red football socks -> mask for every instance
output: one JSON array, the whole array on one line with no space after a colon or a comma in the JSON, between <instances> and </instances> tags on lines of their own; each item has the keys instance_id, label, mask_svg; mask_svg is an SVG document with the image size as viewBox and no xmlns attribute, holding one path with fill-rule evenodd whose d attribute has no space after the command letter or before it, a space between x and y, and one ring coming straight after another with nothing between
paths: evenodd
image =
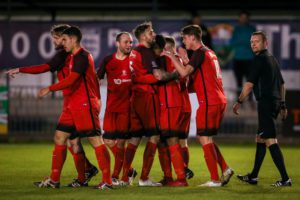
<instances>
[{"instance_id":1,"label":"red football socks","mask_svg":"<svg viewBox=\"0 0 300 200\"><path fill-rule=\"evenodd\" d=\"M112 176L113 178L117 178L118 180L119 176L119 175L123 165L124 157L125 150L123 147L122 149L117 147L116 149L115 160L114 170Z\"/></svg>"},{"instance_id":2,"label":"red football socks","mask_svg":"<svg viewBox=\"0 0 300 200\"><path fill-rule=\"evenodd\" d=\"M116 143L114 146L110 147L109 147L114 156L115 157L116 157L117 147Z\"/></svg>"},{"instance_id":3,"label":"red football socks","mask_svg":"<svg viewBox=\"0 0 300 200\"><path fill-rule=\"evenodd\" d=\"M129 170L131 167L131 165L133 161L134 156L136 152L137 146L133 145L134 144L129 143L126 148L125 153L123 165L123 173L122 180L126 182L128 182L128 174Z\"/></svg>"},{"instance_id":4,"label":"red football socks","mask_svg":"<svg viewBox=\"0 0 300 200\"><path fill-rule=\"evenodd\" d=\"M180 180L185 180L184 162L182 157L181 148L179 144L177 144L169 146L170 155L173 166L175 171L177 175L177 179Z\"/></svg>"},{"instance_id":5,"label":"red football socks","mask_svg":"<svg viewBox=\"0 0 300 200\"><path fill-rule=\"evenodd\" d=\"M79 153L77 153L73 154L73 156L75 164L78 174L78 180L82 183L86 180L85 177L85 156L83 152Z\"/></svg>"},{"instance_id":6,"label":"red football socks","mask_svg":"<svg viewBox=\"0 0 300 200\"><path fill-rule=\"evenodd\" d=\"M204 152L204 156L209 172L210 172L211 180L215 181L219 181L219 178L217 164L217 156L215 148L213 143L208 143L210 144L207 144L202 147Z\"/></svg>"},{"instance_id":7,"label":"red football socks","mask_svg":"<svg viewBox=\"0 0 300 200\"><path fill-rule=\"evenodd\" d=\"M188 167L189 161L189 151L188 147L181 147L181 151L184 162L186 167Z\"/></svg>"},{"instance_id":8,"label":"red football socks","mask_svg":"<svg viewBox=\"0 0 300 200\"><path fill-rule=\"evenodd\" d=\"M103 144L95 148L95 152L97 159L100 170L101 168L102 174L102 181L108 184L112 184L111 176L110 171L110 156L108 151L105 145L106 144Z\"/></svg>"},{"instance_id":9,"label":"red football socks","mask_svg":"<svg viewBox=\"0 0 300 200\"><path fill-rule=\"evenodd\" d=\"M153 162L156 150L157 145L149 141L148 141L144 152L143 159L143 165L140 179L143 180L148 180L150 171L152 167Z\"/></svg>"},{"instance_id":10,"label":"red football socks","mask_svg":"<svg viewBox=\"0 0 300 200\"><path fill-rule=\"evenodd\" d=\"M52 168L50 177L52 181L57 182L61 181L60 180L60 175L66 158L67 148L67 146L65 145L57 145L56 143L54 150L53 149L52 160Z\"/></svg>"},{"instance_id":11,"label":"red football socks","mask_svg":"<svg viewBox=\"0 0 300 200\"><path fill-rule=\"evenodd\" d=\"M170 153L168 147L159 147L158 150L159 155L159 159L162 170L164 173L164 177L168 178L172 178L172 173L171 162Z\"/></svg>"},{"instance_id":12,"label":"red football socks","mask_svg":"<svg viewBox=\"0 0 300 200\"><path fill-rule=\"evenodd\" d=\"M222 155L220 150L218 146L214 143L214 146L216 151L217 157L217 161L223 173L228 167L228 166Z\"/></svg>"}]
</instances>

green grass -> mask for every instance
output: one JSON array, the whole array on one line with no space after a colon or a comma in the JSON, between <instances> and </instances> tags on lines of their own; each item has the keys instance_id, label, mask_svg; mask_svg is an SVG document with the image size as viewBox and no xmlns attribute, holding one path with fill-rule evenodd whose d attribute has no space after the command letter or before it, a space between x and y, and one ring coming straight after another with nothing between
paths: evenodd
<instances>
[{"instance_id":1,"label":"green grass","mask_svg":"<svg viewBox=\"0 0 300 200\"><path fill-rule=\"evenodd\" d=\"M168 187L156 188L138 188L136 179L133 187L121 188L117 188L112 191L103 191L95 190L90 187L73 189L63 187L59 189L52 189L36 188L32 183L40 180L49 175L51 166L51 156L53 144L0 144L0 199L6 200L15 199L52 199L56 200L63 199L78 199L85 200L92 199L94 200L99 199L108 200L113 199L124 200L129 199L131 200L140 199L138 200L169 199L175 200L179 199L196 200L220 199L224 200L233 199L262 199L266 200L271 199L300 199L300 172L299 168L300 154L300 147L282 147L288 172L293 181L293 186L286 188L274 188L269 185L279 178L279 174L268 152L260 173L259 185L255 186L247 185L240 182L234 177L227 186L219 188L200 188L196 186L208 180L209 176L203 157L201 146L194 144L190 146L190 168L195 172L195 177L189 181L189 187L183 188L172 188ZM221 150L229 165L235 170L236 174L249 172L252 169L255 150L255 145L221 145ZM69 153L62 173L61 182L62 186L68 183L77 175L72 158ZM161 179L162 175L157 156L150 177L157 181ZM134 167L140 172L142 161L142 155L144 146L141 146L134 161ZM88 158L95 164L97 164L93 150L89 145L85 144L85 148ZM90 182L90 186L96 185L100 180L100 174Z\"/></svg>"}]
</instances>

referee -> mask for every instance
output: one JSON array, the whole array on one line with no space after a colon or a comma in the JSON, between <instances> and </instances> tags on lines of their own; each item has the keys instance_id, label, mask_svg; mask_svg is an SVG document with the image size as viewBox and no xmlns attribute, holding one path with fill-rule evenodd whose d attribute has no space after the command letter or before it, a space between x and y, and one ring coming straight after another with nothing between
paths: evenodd
<instances>
[{"instance_id":1,"label":"referee","mask_svg":"<svg viewBox=\"0 0 300 200\"><path fill-rule=\"evenodd\" d=\"M238 115L239 114L238 110L240 106L252 90L253 89L256 98L258 102L258 122L259 126L256 138L256 143L257 143L254 167L251 173L244 175L238 175L237 178L244 182L251 184L256 185L258 181L258 174L266 153L266 147L268 147L274 162L280 173L282 179L271 185L276 187L287 186L292 186L291 180L287 174L282 153L276 139L276 134L275 121L279 113L282 117L282 120L286 119L287 115L287 110L285 104L285 92L284 81L281 74L279 65L276 59L267 50L268 41L264 32L259 31L252 33L251 40L250 39L252 51L256 54L253 63L247 82L244 84L243 89L237 101L233 106L233 112Z\"/></svg>"}]
</instances>

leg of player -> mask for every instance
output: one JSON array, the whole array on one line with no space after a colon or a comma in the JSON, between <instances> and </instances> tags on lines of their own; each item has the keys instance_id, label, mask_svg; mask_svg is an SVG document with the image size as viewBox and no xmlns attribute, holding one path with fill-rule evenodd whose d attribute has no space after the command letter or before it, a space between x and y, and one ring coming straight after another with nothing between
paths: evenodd
<instances>
[{"instance_id":1,"label":"leg of player","mask_svg":"<svg viewBox=\"0 0 300 200\"><path fill-rule=\"evenodd\" d=\"M208 169L210 173L211 180L205 183L198 186L211 187L218 187L222 186L222 184L219 178L217 164L217 155L213 141L213 138L210 136L199 136L198 139L202 146L204 152L204 156Z\"/></svg>"},{"instance_id":2,"label":"leg of player","mask_svg":"<svg viewBox=\"0 0 300 200\"><path fill-rule=\"evenodd\" d=\"M266 153L266 149L265 140L259 137L261 136L257 135L256 140L256 150L254 166L251 173L249 173L245 175L237 175L237 178L241 181L254 185L256 185L258 182L258 175Z\"/></svg>"},{"instance_id":3,"label":"leg of player","mask_svg":"<svg viewBox=\"0 0 300 200\"><path fill-rule=\"evenodd\" d=\"M291 186L292 184L291 180L288 175L286 169L284 161L283 155L279 146L276 138L269 138L265 140L266 142L267 147L268 147L274 163L279 171L281 176L281 180L275 182L272 186L277 187L287 186Z\"/></svg>"},{"instance_id":4,"label":"leg of player","mask_svg":"<svg viewBox=\"0 0 300 200\"><path fill-rule=\"evenodd\" d=\"M141 175L139 182L139 186L162 186L161 183L152 181L149 177L149 174L152 167L158 142L159 142L160 138L160 136L158 135L154 135L150 137L146 145L146 146L143 157L143 165Z\"/></svg>"},{"instance_id":5,"label":"leg of player","mask_svg":"<svg viewBox=\"0 0 300 200\"><path fill-rule=\"evenodd\" d=\"M179 139L179 143L181 148L181 151L185 166L185 171L186 179L190 179L193 178L194 174L192 170L188 168L189 162L189 151L187 139Z\"/></svg>"},{"instance_id":6,"label":"leg of player","mask_svg":"<svg viewBox=\"0 0 300 200\"><path fill-rule=\"evenodd\" d=\"M104 143L108 146L106 147L110 147L109 148L113 154L115 158L116 152L117 143L116 139L108 139L104 138L103 141L104 139Z\"/></svg>"},{"instance_id":7,"label":"leg of player","mask_svg":"<svg viewBox=\"0 0 300 200\"><path fill-rule=\"evenodd\" d=\"M177 137L171 137L167 139L167 143L168 143L171 160L172 163L176 174L177 176L177 180L175 181L170 183L169 186L177 187L180 186L188 186L188 184L186 181L185 168L184 161L182 155L181 148L179 144L179 141Z\"/></svg>"},{"instance_id":8,"label":"leg of player","mask_svg":"<svg viewBox=\"0 0 300 200\"><path fill-rule=\"evenodd\" d=\"M119 176L122 169L124 159L125 143L126 140L124 139L117 139L116 142L116 148L115 160L114 169L112 175L112 181L113 185L119 185Z\"/></svg>"},{"instance_id":9,"label":"leg of player","mask_svg":"<svg viewBox=\"0 0 300 200\"><path fill-rule=\"evenodd\" d=\"M112 189L112 183L110 169L110 156L108 151L101 136L91 136L93 137L88 137L88 140L95 150L96 157L98 162L99 169L101 169L102 173L102 180L96 188L97 189Z\"/></svg>"},{"instance_id":10,"label":"leg of player","mask_svg":"<svg viewBox=\"0 0 300 200\"><path fill-rule=\"evenodd\" d=\"M227 184L230 180L234 173L233 169L229 167L222 154L217 144L215 142L214 145L217 155L217 161L220 168L222 172L221 181L223 186Z\"/></svg>"},{"instance_id":11,"label":"leg of player","mask_svg":"<svg viewBox=\"0 0 300 200\"><path fill-rule=\"evenodd\" d=\"M78 175L78 177L71 182L71 183L66 186L71 187L77 187L88 186L88 183L86 182L85 171L85 156L79 137L75 138L73 138L67 141L68 145L72 151L72 153L74 161Z\"/></svg>"},{"instance_id":12,"label":"leg of player","mask_svg":"<svg viewBox=\"0 0 300 200\"><path fill-rule=\"evenodd\" d=\"M59 188L60 186L60 177L63 166L66 158L67 148L66 142L69 137L72 134L56 130L54 138L55 146L52 156L52 162L51 173L50 177L45 179L44 181L37 182L33 183L38 187L55 188Z\"/></svg>"},{"instance_id":13,"label":"leg of player","mask_svg":"<svg viewBox=\"0 0 300 200\"><path fill-rule=\"evenodd\" d=\"M141 139L141 137L131 137L133 138L129 139L128 144L125 150L124 160L123 165L123 175L121 180L120 183L121 186L125 186L130 185L129 181L129 177L128 175L130 171L131 166L136 152L137 148L140 143Z\"/></svg>"},{"instance_id":14,"label":"leg of player","mask_svg":"<svg viewBox=\"0 0 300 200\"><path fill-rule=\"evenodd\" d=\"M162 171L163 171L164 175L163 179L160 181L158 182L160 183L164 186L168 185L171 182L173 182L172 173L171 159L169 149L167 144L166 141L162 141L162 137L160 141L158 144L158 149L159 159Z\"/></svg>"},{"instance_id":15,"label":"leg of player","mask_svg":"<svg viewBox=\"0 0 300 200\"><path fill-rule=\"evenodd\" d=\"M98 173L98 168L93 165L90 162L87 158L85 154L84 150L79 137L78 137L74 139L71 137L72 138L68 139L67 144L69 150L72 154L76 168L78 173L78 177L71 183L66 186L71 187L77 187L88 186L88 183L91 179L93 177Z\"/></svg>"}]
</instances>

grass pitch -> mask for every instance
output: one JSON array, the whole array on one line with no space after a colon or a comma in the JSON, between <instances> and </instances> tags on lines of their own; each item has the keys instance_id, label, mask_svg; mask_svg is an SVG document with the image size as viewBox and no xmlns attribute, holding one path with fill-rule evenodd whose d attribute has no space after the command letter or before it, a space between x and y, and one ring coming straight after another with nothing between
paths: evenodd
<instances>
[{"instance_id":1,"label":"grass pitch","mask_svg":"<svg viewBox=\"0 0 300 200\"><path fill-rule=\"evenodd\" d=\"M224 200L235 199L250 200L265 199L263 200L273 199L284 200L300 199L300 147L290 147L286 146L282 147L288 172L293 182L293 186L285 188L274 188L269 185L276 181L280 177L268 151L261 170L259 182L257 186L249 185L239 182L234 175L227 186L219 188L201 188L196 186L210 179L205 163L200 145L194 144L190 146L190 167L195 173L194 178L188 181L190 186L183 188L172 188L168 187L154 188L141 188L137 186L138 176L134 182L134 186L123 188L117 188L111 191L103 191L92 189L92 186L97 185L101 178L99 174L89 183L90 187L82 188L70 188L62 187L59 189L50 189L38 188L33 185L33 181L39 181L50 174L51 164L51 156L53 148L53 144L0 144L0 200L20 199L25 200L29 199L70 200L68 199L93 200L99 199L108 200L112 199L123 200L150 200L157 199L161 200L168 199L177 200L181 199L194 200L215 200L220 199ZM235 170L235 174L243 174L248 172L252 169L255 152L255 144L251 145L220 145L220 148L229 165ZM77 176L72 157L69 152L62 172L61 185L65 185L70 182ZM154 180L158 181L163 177L157 156L150 176ZM138 150L133 164L140 174L144 147L142 144ZM87 144L84 144L87 156L96 166L96 160L93 149Z\"/></svg>"}]
</instances>

